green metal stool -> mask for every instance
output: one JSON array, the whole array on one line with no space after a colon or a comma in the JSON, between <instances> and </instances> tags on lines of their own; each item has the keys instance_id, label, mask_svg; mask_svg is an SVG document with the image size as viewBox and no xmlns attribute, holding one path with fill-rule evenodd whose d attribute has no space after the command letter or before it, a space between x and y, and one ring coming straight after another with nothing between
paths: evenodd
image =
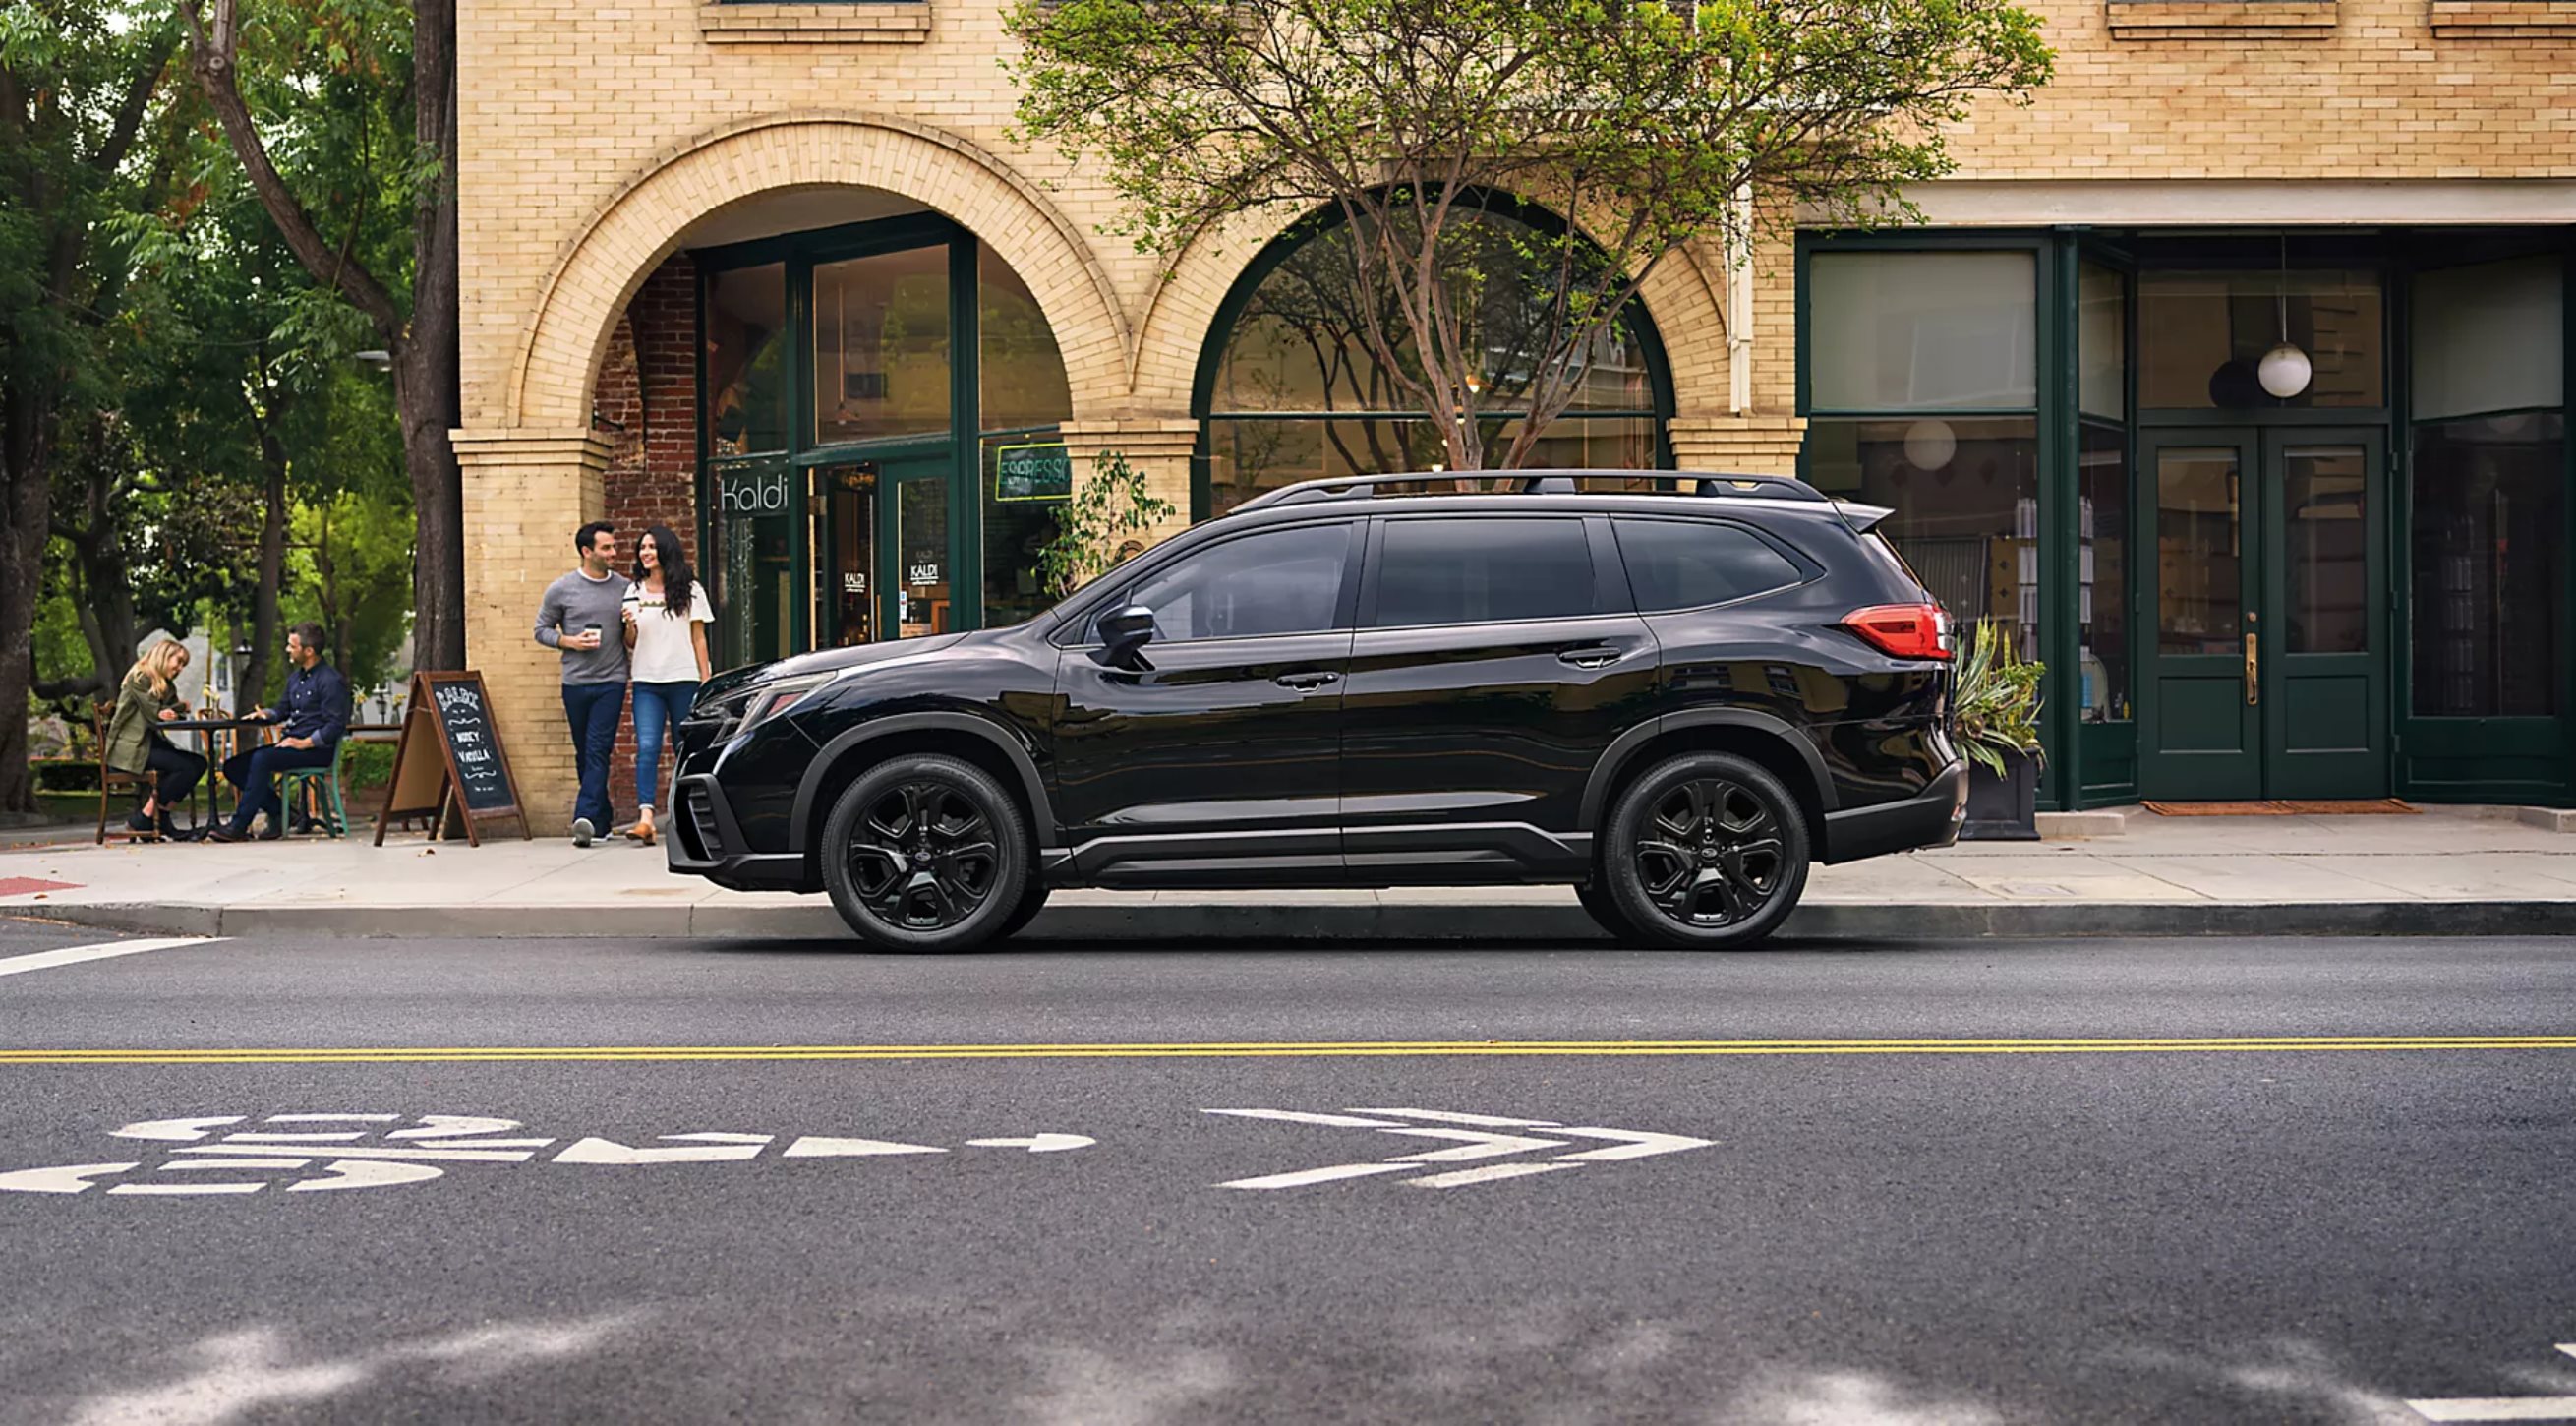
<instances>
[{"instance_id":1,"label":"green metal stool","mask_svg":"<svg viewBox=\"0 0 2576 1426\"><path fill-rule=\"evenodd\" d=\"M286 770L278 775L278 817L286 818L300 795L310 786L315 796L328 835L334 838L345 837L348 825L340 783L340 748L335 746L331 761L323 767Z\"/></svg>"}]
</instances>

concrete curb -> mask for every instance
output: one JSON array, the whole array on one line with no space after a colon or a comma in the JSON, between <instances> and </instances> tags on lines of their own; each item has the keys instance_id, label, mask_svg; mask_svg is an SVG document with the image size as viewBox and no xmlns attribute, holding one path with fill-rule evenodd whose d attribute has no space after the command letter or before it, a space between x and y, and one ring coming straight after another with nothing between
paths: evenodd
<instances>
[{"instance_id":1,"label":"concrete curb","mask_svg":"<svg viewBox=\"0 0 2576 1426\"><path fill-rule=\"evenodd\" d=\"M2342 903L2090 903L1808 904L1792 915L1782 935L1860 941L1904 941L1944 938L2067 938L2241 936L2393 936L2576 935L2576 899ZM367 937L846 939L848 934L825 902L803 905L371 907L157 903L25 904L0 909L1 913L125 931L238 937L280 935ZM1476 906L1449 902L1307 902L1284 906L1210 900L1052 905L1024 935L1043 940L1127 943L1143 941L1576 941L1602 938L1589 917L1573 904Z\"/></svg>"}]
</instances>

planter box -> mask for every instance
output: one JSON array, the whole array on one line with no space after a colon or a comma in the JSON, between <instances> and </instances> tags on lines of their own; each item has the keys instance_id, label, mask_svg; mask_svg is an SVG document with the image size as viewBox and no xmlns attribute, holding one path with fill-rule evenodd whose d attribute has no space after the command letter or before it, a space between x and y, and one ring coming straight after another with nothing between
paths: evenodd
<instances>
[{"instance_id":1,"label":"planter box","mask_svg":"<svg viewBox=\"0 0 2576 1426\"><path fill-rule=\"evenodd\" d=\"M1965 819L1959 835L1961 840L2039 841L2035 807L2038 770L2036 757L2026 754L2007 754L2004 759L2007 775L1999 777L1982 764L1971 760L1969 767L1970 784Z\"/></svg>"}]
</instances>

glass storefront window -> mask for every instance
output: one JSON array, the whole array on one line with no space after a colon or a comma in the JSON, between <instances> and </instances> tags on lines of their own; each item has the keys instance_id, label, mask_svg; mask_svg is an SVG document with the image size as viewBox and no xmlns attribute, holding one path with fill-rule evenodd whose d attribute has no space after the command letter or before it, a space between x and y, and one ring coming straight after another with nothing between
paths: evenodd
<instances>
[{"instance_id":1,"label":"glass storefront window","mask_svg":"<svg viewBox=\"0 0 2576 1426\"><path fill-rule=\"evenodd\" d=\"M2370 408L2385 405L2382 283L2378 273L2366 270L2253 270L2226 271L2157 270L2141 274L2139 292L2139 405L2149 409ZM2264 355L2282 342L2285 337L2308 356L2313 374L2307 388L2293 397L2275 400L2260 385L2258 369Z\"/></svg>"},{"instance_id":2,"label":"glass storefront window","mask_svg":"<svg viewBox=\"0 0 2576 1426\"><path fill-rule=\"evenodd\" d=\"M2128 280L2124 273L2099 263L2083 262L2079 274L2079 411L2116 421L2125 418L2127 373L2126 314Z\"/></svg>"},{"instance_id":3,"label":"glass storefront window","mask_svg":"<svg viewBox=\"0 0 2576 1426\"><path fill-rule=\"evenodd\" d=\"M998 452L1007 446L1052 440L1047 434L987 436L981 441L980 484L984 519L982 533L983 625L992 628L1025 621L1056 603L1057 593L1046 587L1040 569L1040 552L1058 533L1063 500L997 500Z\"/></svg>"},{"instance_id":4,"label":"glass storefront window","mask_svg":"<svg viewBox=\"0 0 2576 1426\"><path fill-rule=\"evenodd\" d=\"M890 436L930 434L948 430L952 409L949 247L935 245L817 265L813 268L814 442L819 445Z\"/></svg>"},{"instance_id":5,"label":"glass storefront window","mask_svg":"<svg viewBox=\"0 0 2576 1426\"><path fill-rule=\"evenodd\" d=\"M1931 592L1957 620L1998 620L2008 627L2025 657L2037 657L2039 624L2037 422L2033 417L1989 418L1821 419L1810 421L1805 448L1807 480L1831 495L1889 508L1896 512L1880 525Z\"/></svg>"},{"instance_id":6,"label":"glass storefront window","mask_svg":"<svg viewBox=\"0 0 2576 1426\"><path fill-rule=\"evenodd\" d=\"M2123 427L2086 419L2079 430L2079 696L2080 718L2086 722L2121 722L2133 717L2129 693L2128 575L2126 561L2129 489L2128 435Z\"/></svg>"},{"instance_id":7,"label":"glass storefront window","mask_svg":"<svg viewBox=\"0 0 2576 1426\"><path fill-rule=\"evenodd\" d=\"M2416 424L2409 478L2412 501L2412 706L2419 716L2548 716L2559 712L2559 621L2564 592L2565 423L2563 413L2550 410Z\"/></svg>"},{"instance_id":8,"label":"glass storefront window","mask_svg":"<svg viewBox=\"0 0 2576 1426\"><path fill-rule=\"evenodd\" d=\"M708 273L704 309L706 403L704 412L710 452L718 456L779 452L788 449L785 362L787 353L785 273L783 263Z\"/></svg>"},{"instance_id":9,"label":"glass storefront window","mask_svg":"<svg viewBox=\"0 0 2576 1426\"><path fill-rule=\"evenodd\" d=\"M2036 407L2037 401L2035 346L2036 256L2028 251L1989 252L1827 252L1809 258L1807 344L1810 404L1816 410L1899 411Z\"/></svg>"},{"instance_id":10,"label":"glass storefront window","mask_svg":"<svg viewBox=\"0 0 2576 1426\"><path fill-rule=\"evenodd\" d=\"M2357 446L2292 446L2282 451L2287 653L2361 653L2368 648L2368 579L2366 454Z\"/></svg>"},{"instance_id":11,"label":"glass storefront window","mask_svg":"<svg viewBox=\"0 0 2576 1426\"><path fill-rule=\"evenodd\" d=\"M989 247L978 247L979 430L992 431L1051 425L1071 418L1069 381L1053 329L1028 286Z\"/></svg>"},{"instance_id":12,"label":"glass storefront window","mask_svg":"<svg viewBox=\"0 0 2576 1426\"><path fill-rule=\"evenodd\" d=\"M2243 647L2243 501L2245 490L2239 453L2235 447L2188 448L2168 447L2159 451L2156 470L2158 627L2159 650L2166 655L2237 654Z\"/></svg>"},{"instance_id":13,"label":"glass storefront window","mask_svg":"<svg viewBox=\"0 0 2576 1426\"><path fill-rule=\"evenodd\" d=\"M1221 514L1261 492L1306 480L1434 469L1445 459L1445 447L1436 429L1421 419L1218 419L1209 421L1210 516ZM1526 469L1651 469L1656 463L1656 422L1651 418L1574 417L1551 422L1537 442ZM1488 450L1498 450L1517 433L1518 421L1498 420L1487 431Z\"/></svg>"},{"instance_id":14,"label":"glass storefront window","mask_svg":"<svg viewBox=\"0 0 2576 1426\"><path fill-rule=\"evenodd\" d=\"M2552 409L2564 404L2564 312L2562 259L2538 257L2419 273L2413 280L2410 413L2418 421L2498 411Z\"/></svg>"}]
</instances>

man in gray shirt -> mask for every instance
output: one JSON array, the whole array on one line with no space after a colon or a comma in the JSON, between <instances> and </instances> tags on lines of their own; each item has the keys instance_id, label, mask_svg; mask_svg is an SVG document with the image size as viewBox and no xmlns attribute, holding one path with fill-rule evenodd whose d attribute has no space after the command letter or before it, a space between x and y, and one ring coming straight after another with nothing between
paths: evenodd
<instances>
[{"instance_id":1,"label":"man in gray shirt","mask_svg":"<svg viewBox=\"0 0 2576 1426\"><path fill-rule=\"evenodd\" d=\"M571 830L575 845L586 846L612 829L613 814L608 795L609 769L630 673L620 610L628 580L612 571L617 552L614 528L602 521L584 524L573 537L582 565L553 582L545 591L535 623L535 640L562 653L562 693L579 768L579 787Z\"/></svg>"}]
</instances>

